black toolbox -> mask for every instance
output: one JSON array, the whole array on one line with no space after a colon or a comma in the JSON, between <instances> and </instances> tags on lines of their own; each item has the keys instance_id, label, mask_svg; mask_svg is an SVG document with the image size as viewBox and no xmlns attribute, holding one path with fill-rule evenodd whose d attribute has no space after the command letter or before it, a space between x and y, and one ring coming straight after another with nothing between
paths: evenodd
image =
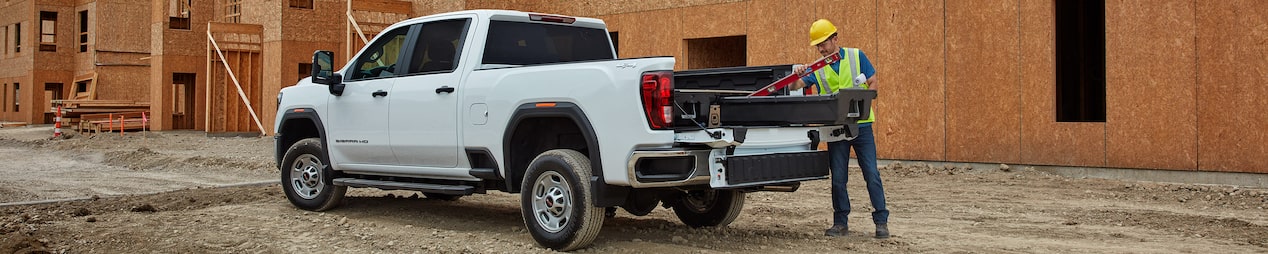
<instances>
[{"instance_id":1,"label":"black toolbox","mask_svg":"<svg viewBox=\"0 0 1268 254\"><path fill-rule=\"evenodd\" d=\"M868 118L873 99L877 97L876 90L856 89L841 89L837 94L801 96L788 94L787 90L776 91L774 96L746 96L752 92L792 73L792 65L776 65L771 66L717 68L675 72L674 113L674 125L681 130L722 127L809 126L826 125L843 125L848 128L841 130L852 137L857 131L856 121Z\"/></svg>"},{"instance_id":2,"label":"black toolbox","mask_svg":"<svg viewBox=\"0 0 1268 254\"><path fill-rule=\"evenodd\" d=\"M718 103L720 107L720 125L753 126L831 125L841 125L853 123L870 117L870 109L872 100L876 98L876 91L863 89L841 89L838 93L834 94L803 96L762 96L758 97L738 96L722 97Z\"/></svg>"}]
</instances>

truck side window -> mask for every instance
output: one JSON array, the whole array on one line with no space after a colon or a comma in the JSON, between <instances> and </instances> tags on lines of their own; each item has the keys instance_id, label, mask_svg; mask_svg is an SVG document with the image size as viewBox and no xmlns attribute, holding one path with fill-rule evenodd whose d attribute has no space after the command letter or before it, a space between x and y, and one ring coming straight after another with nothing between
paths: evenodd
<instances>
[{"instance_id":1,"label":"truck side window","mask_svg":"<svg viewBox=\"0 0 1268 254\"><path fill-rule=\"evenodd\" d=\"M539 23L500 21L491 21L484 53L483 64L529 65L610 59L614 59L607 32L603 29Z\"/></svg>"},{"instance_id":2,"label":"truck side window","mask_svg":"<svg viewBox=\"0 0 1268 254\"><path fill-rule=\"evenodd\" d=\"M372 42L358 58L353 66L349 80L356 80L372 78L389 77L394 76L401 48L404 43L410 27L406 26L394 29L388 32L377 40Z\"/></svg>"},{"instance_id":3,"label":"truck side window","mask_svg":"<svg viewBox=\"0 0 1268 254\"><path fill-rule=\"evenodd\" d=\"M470 19L456 19L431 22L423 24L416 45L412 52L412 59L408 74L423 73L450 73L458 66L461 51L460 48L464 43L466 29Z\"/></svg>"}]
</instances>

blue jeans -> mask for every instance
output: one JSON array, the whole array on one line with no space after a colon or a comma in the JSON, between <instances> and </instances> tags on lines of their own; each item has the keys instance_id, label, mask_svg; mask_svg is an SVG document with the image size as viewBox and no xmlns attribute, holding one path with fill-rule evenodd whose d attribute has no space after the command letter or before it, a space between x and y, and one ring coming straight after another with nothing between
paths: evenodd
<instances>
[{"instance_id":1,"label":"blue jeans","mask_svg":"<svg viewBox=\"0 0 1268 254\"><path fill-rule=\"evenodd\" d=\"M851 207L846 184L848 180L847 170L851 148L855 150L858 163L865 181L871 203L875 210L872 215L875 224L887 224L889 212L886 207L884 191L877 167L877 158L873 132L871 124L866 124L859 127L860 134L856 139L846 141L830 142L828 148L831 170L831 190L834 213L834 225L848 225L848 215L851 211Z\"/></svg>"}]
</instances>

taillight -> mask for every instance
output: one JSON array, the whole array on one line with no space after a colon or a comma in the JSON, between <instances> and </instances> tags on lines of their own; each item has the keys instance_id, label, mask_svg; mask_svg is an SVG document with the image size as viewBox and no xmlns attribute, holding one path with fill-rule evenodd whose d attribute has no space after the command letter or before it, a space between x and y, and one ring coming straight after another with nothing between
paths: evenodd
<instances>
[{"instance_id":1,"label":"taillight","mask_svg":"<svg viewBox=\"0 0 1268 254\"><path fill-rule=\"evenodd\" d=\"M673 125L673 99L672 92L673 90L672 71L656 71L643 73L641 80L641 97L644 109L649 125L652 129L670 129Z\"/></svg>"},{"instance_id":2,"label":"taillight","mask_svg":"<svg viewBox=\"0 0 1268 254\"><path fill-rule=\"evenodd\" d=\"M576 19L572 17L561 16L538 14L529 14L530 21L538 21L559 23L563 23L570 24L574 23Z\"/></svg>"}]
</instances>

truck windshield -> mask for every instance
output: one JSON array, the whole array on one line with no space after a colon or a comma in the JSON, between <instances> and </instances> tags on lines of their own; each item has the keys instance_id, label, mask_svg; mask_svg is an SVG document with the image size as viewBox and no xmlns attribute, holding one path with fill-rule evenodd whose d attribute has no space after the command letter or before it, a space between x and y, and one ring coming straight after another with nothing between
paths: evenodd
<instances>
[{"instance_id":1,"label":"truck windshield","mask_svg":"<svg viewBox=\"0 0 1268 254\"><path fill-rule=\"evenodd\" d=\"M484 51L483 64L530 65L608 59L614 58L607 34L603 29L599 29L550 24L502 21L492 21Z\"/></svg>"}]
</instances>

